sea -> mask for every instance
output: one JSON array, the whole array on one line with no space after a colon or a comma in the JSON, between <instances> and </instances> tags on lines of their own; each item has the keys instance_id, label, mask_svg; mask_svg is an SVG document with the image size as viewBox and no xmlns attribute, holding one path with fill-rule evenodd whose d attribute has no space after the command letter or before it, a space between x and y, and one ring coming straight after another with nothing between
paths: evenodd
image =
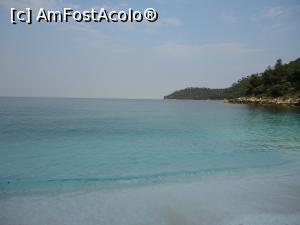
<instances>
[{"instance_id":1,"label":"sea","mask_svg":"<svg viewBox=\"0 0 300 225\"><path fill-rule=\"evenodd\" d=\"M105 99L55 98L32 98L0 97L0 225L78 224L95 225L182 225L186 224L223 225L300 225L300 108L290 107L227 104L222 101Z\"/></svg>"}]
</instances>

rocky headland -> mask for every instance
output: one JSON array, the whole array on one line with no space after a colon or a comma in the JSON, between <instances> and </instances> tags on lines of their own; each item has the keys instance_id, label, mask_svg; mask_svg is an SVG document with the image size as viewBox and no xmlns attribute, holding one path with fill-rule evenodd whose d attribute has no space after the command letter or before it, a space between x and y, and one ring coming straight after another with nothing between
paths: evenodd
<instances>
[{"instance_id":1,"label":"rocky headland","mask_svg":"<svg viewBox=\"0 0 300 225\"><path fill-rule=\"evenodd\" d=\"M290 97L279 97L275 98L267 97L238 97L240 98L224 99L225 104L226 103L241 104L247 104L266 105L277 105L296 106L300 106L300 98Z\"/></svg>"}]
</instances>

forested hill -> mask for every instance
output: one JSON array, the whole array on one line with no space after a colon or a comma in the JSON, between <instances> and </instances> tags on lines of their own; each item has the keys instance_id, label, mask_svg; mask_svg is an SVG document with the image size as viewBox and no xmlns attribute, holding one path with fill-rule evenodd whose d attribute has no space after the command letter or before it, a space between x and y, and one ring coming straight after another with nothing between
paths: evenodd
<instances>
[{"instance_id":1,"label":"forested hill","mask_svg":"<svg viewBox=\"0 0 300 225\"><path fill-rule=\"evenodd\" d=\"M202 88L192 87L181 90L176 91L173 93L164 97L166 99L183 99L206 100L210 99L215 100L229 98L236 98L244 96L267 97L300 97L300 58L287 64L283 64L281 59L278 59L275 65L272 67L269 66L263 73L253 74L243 78L239 80L230 87L229 88L219 89Z\"/></svg>"}]
</instances>

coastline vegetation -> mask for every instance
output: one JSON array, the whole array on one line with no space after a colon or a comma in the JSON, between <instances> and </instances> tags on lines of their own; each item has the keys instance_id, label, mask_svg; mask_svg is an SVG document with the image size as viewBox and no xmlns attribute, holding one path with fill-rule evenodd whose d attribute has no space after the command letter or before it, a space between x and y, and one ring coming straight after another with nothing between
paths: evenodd
<instances>
[{"instance_id":1,"label":"coastline vegetation","mask_svg":"<svg viewBox=\"0 0 300 225\"><path fill-rule=\"evenodd\" d=\"M193 87L187 88L173 92L173 93L164 97L164 99L182 99L205 100L215 100L232 99L247 96L247 97L268 98L276 98L280 97L287 98L300 98L300 58L297 59L286 64L283 64L281 59L278 59L273 67L269 66L264 72L250 75L240 79L229 87L228 88L220 89L201 88Z\"/></svg>"}]
</instances>

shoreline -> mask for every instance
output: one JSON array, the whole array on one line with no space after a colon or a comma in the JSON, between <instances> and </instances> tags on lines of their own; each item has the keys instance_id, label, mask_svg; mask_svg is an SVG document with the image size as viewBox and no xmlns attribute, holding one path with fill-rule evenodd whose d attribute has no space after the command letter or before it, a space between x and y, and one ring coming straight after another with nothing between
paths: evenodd
<instances>
[{"instance_id":1,"label":"shoreline","mask_svg":"<svg viewBox=\"0 0 300 225\"><path fill-rule=\"evenodd\" d=\"M224 99L224 103L239 104L246 104L263 105L267 105L286 106L291 106L300 107L300 98L288 97L276 97L278 98L263 97L257 98L259 97L241 97L237 98L229 99Z\"/></svg>"},{"instance_id":2,"label":"shoreline","mask_svg":"<svg viewBox=\"0 0 300 225\"><path fill-rule=\"evenodd\" d=\"M275 170L279 172L289 171L290 166L300 169L300 166L295 167L295 164L290 162L289 159L283 162L270 165L265 165L253 167L237 168L228 168L228 170L222 171L212 170L192 172L183 174L179 174L175 176L167 176L155 179L127 180L119 181L108 183L97 182L95 178L92 182L75 183L71 182L61 183L53 181L48 181L46 180L36 183L37 186L30 186L30 181L26 184L26 180L25 182L16 183L14 187L9 187L2 186L0 181L0 201L17 197L37 197L67 194L67 193L80 194L87 192L95 192L100 191L129 189L139 187L156 186L173 185L177 183L195 183L207 180L212 180L224 177L251 177L256 176L261 173L265 175L270 173ZM22 189L17 187L22 185L26 185ZM11 182L12 184L16 182Z\"/></svg>"},{"instance_id":3,"label":"shoreline","mask_svg":"<svg viewBox=\"0 0 300 225\"><path fill-rule=\"evenodd\" d=\"M78 193L63 193L55 195L21 196L0 200L0 219L7 224L38 225L42 221L49 221L43 224L99 224L140 224L179 225L183 224L194 225L201 221L206 224L213 225L225 224L234 225L242 224L247 225L255 224L259 225L268 224L280 225L282 224L297 225L300 218L299 211L299 182L296 178L300 167L296 165L282 170L276 170L260 174L229 174L225 176L215 176L195 181L145 185L113 189L97 190ZM289 180L289 186L285 185Z\"/></svg>"}]
</instances>

